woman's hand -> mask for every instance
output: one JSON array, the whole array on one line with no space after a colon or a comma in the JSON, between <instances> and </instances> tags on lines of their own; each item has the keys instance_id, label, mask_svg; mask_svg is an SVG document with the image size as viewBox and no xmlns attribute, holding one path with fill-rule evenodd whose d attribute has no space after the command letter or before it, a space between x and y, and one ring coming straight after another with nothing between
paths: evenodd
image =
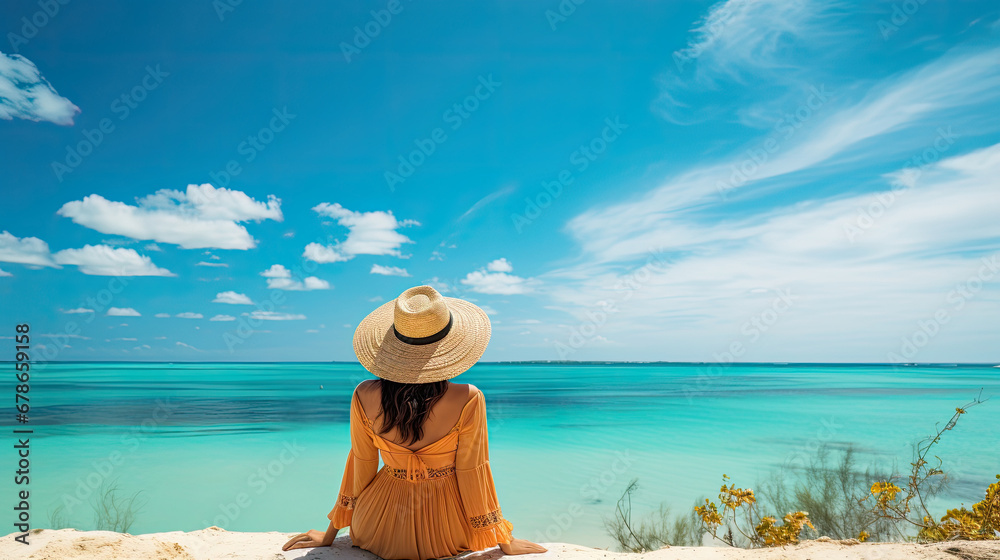
<instances>
[{"instance_id":1,"label":"woman's hand","mask_svg":"<svg viewBox=\"0 0 1000 560\"><path fill-rule=\"evenodd\" d=\"M499 546L502 551L508 555L516 555L540 553L547 552L547 549L537 544L527 540L522 539L512 538L511 543L500 543Z\"/></svg>"},{"instance_id":2,"label":"woman's hand","mask_svg":"<svg viewBox=\"0 0 1000 560\"><path fill-rule=\"evenodd\" d=\"M328 534L317 530L311 530L293 537L282 546L282 550L286 551L294 549L309 548L323 546L330 546L334 540L327 537ZM333 535L336 536L336 529L333 529Z\"/></svg>"},{"instance_id":3,"label":"woman's hand","mask_svg":"<svg viewBox=\"0 0 1000 560\"><path fill-rule=\"evenodd\" d=\"M295 536L283 545L282 550L285 551L294 549L318 547L321 546L331 546L333 543L339 530L331 520L326 532L312 530Z\"/></svg>"}]
</instances>

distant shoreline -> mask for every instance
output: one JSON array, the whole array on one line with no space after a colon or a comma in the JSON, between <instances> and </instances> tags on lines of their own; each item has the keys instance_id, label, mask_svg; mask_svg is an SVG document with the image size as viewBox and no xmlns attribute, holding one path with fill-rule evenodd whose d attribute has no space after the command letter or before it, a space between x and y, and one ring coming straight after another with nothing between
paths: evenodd
<instances>
[{"instance_id":1,"label":"distant shoreline","mask_svg":"<svg viewBox=\"0 0 1000 560\"><path fill-rule=\"evenodd\" d=\"M481 361L476 365L661 365L694 366L714 365L741 366L763 365L770 366L881 366L904 367L939 367L944 368L967 367L996 367L1000 368L1000 364L992 362L968 363L941 362L937 363L896 363L874 362L716 362L650 361L548 360L526 360L522 361ZM115 360L50 360L32 361L31 363L73 364L127 363L146 364L350 364L361 365L356 361L205 361ZM1 364L16 363L10 360L0 360Z\"/></svg>"}]
</instances>

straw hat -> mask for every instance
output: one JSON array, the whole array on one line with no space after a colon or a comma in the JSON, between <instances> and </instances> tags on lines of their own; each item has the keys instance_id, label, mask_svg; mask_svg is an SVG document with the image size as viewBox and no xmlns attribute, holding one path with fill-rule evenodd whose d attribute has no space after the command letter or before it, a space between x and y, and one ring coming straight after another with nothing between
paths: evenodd
<instances>
[{"instance_id":1,"label":"straw hat","mask_svg":"<svg viewBox=\"0 0 1000 560\"><path fill-rule=\"evenodd\" d=\"M440 381L452 378L467 370L479 360L486 348L491 334L490 322L485 312L474 304L457 298L444 297L430 286L417 286L406 290L398 298L377 308L360 323L355 332L353 342L355 352L362 365L375 376L395 382L413 384Z\"/></svg>"}]
</instances>

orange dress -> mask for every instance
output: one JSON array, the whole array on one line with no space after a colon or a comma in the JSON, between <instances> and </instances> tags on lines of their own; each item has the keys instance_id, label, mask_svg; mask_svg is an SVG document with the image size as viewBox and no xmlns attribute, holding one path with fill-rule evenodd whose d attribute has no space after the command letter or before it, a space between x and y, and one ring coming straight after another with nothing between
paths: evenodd
<instances>
[{"instance_id":1,"label":"orange dress","mask_svg":"<svg viewBox=\"0 0 1000 560\"><path fill-rule=\"evenodd\" d=\"M423 560L453 556L464 551L485 549L511 540L512 523L503 518L496 494L489 462L485 400L481 391L476 393L463 408L459 421L448 434L435 442L414 451L380 437L361 406L356 392L351 401L350 426L352 447L349 453L337 502L328 517L338 529L349 526L352 543L387 560ZM384 464L379 470L379 454Z\"/></svg>"}]
</instances>

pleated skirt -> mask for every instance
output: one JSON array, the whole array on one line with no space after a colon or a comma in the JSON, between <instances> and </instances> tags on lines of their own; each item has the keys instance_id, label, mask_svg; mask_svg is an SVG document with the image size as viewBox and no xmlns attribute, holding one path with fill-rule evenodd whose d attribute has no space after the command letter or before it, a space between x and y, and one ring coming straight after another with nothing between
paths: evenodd
<instances>
[{"instance_id":1,"label":"pleated skirt","mask_svg":"<svg viewBox=\"0 0 1000 560\"><path fill-rule=\"evenodd\" d=\"M387 560L424 560L449 557L469 550L475 534L462 509L457 481L455 474L413 482L395 477L383 468L356 499L350 531L352 543Z\"/></svg>"}]
</instances>

